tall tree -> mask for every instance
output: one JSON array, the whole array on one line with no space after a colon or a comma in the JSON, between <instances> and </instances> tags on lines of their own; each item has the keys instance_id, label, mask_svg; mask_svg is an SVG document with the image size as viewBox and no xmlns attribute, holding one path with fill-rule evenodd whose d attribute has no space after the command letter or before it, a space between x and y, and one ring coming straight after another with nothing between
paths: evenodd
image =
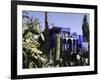
<instances>
[{"instance_id":1,"label":"tall tree","mask_svg":"<svg viewBox=\"0 0 100 80\"><path fill-rule=\"evenodd\" d=\"M45 28L43 33L45 40L46 41L43 41L41 45L43 49L44 53L46 53L46 54L49 58L49 31L48 18L48 12L46 12L44 13L45 17Z\"/></svg>"},{"instance_id":2,"label":"tall tree","mask_svg":"<svg viewBox=\"0 0 100 80\"><path fill-rule=\"evenodd\" d=\"M86 41L89 42L89 25L87 19L87 15L84 15L82 27L83 35L83 41L86 42Z\"/></svg>"}]
</instances>

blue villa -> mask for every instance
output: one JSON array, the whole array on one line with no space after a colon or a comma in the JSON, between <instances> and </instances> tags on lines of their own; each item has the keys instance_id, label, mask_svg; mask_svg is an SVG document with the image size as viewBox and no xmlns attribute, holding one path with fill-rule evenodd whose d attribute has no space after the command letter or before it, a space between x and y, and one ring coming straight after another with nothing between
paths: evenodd
<instances>
[{"instance_id":1,"label":"blue villa","mask_svg":"<svg viewBox=\"0 0 100 80\"><path fill-rule=\"evenodd\" d=\"M83 42L83 35L78 35L77 32L71 32L71 28L64 28L55 26L51 29L50 30L50 42L54 43L50 46L53 48L55 43L54 44L55 40L54 42L56 34L62 35L61 36L61 47L62 45L61 49L62 47L61 51L64 52L62 51L70 49L71 53L75 53L78 51L76 50L81 50L81 53L83 49L81 49L85 47L86 50L88 50L88 46L87 42Z\"/></svg>"}]
</instances>

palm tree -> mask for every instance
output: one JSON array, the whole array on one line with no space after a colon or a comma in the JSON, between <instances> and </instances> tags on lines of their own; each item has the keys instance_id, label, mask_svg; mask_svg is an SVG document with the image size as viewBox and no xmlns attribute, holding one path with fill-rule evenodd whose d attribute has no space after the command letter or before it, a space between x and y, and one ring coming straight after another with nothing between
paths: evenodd
<instances>
[{"instance_id":1,"label":"palm tree","mask_svg":"<svg viewBox=\"0 0 100 80\"><path fill-rule=\"evenodd\" d=\"M39 35L37 34L41 35L41 31L39 19L38 18L34 18L34 20L32 16L30 17L28 13L24 13L23 16L23 27L22 25L23 29L23 68L39 68L46 67L47 59L47 58L43 52L44 51L39 50L38 47L40 47L40 42L39 44L38 40L36 40L34 36ZM24 22L25 21L27 22Z\"/></svg>"}]
</instances>

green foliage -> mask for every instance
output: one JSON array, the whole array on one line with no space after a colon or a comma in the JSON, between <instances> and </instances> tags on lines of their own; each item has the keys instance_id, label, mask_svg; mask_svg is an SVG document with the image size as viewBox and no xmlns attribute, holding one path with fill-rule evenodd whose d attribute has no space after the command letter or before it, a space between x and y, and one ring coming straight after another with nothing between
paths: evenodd
<instances>
[{"instance_id":1,"label":"green foliage","mask_svg":"<svg viewBox=\"0 0 100 80\"><path fill-rule=\"evenodd\" d=\"M88 16L84 15L82 27L83 35L85 39L83 40L89 42L89 25L87 21L87 17Z\"/></svg>"},{"instance_id":2,"label":"green foliage","mask_svg":"<svg viewBox=\"0 0 100 80\"><path fill-rule=\"evenodd\" d=\"M33 17L30 18L28 15L29 14L25 15L24 15L23 19L27 18L27 23L23 23L23 27L22 25L23 31L23 43L22 41L23 49L23 68L41 68L46 67L48 62L48 58L46 57L45 52L44 54L42 50L39 50L40 44L42 44L38 42L38 38L36 39L35 40L35 36L38 36L39 38L41 31L39 19L35 18L33 20Z\"/></svg>"}]
</instances>

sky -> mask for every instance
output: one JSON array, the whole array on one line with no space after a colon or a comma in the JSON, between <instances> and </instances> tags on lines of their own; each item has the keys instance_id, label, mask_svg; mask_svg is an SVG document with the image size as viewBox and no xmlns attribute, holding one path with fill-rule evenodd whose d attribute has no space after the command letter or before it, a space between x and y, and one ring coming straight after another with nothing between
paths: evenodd
<instances>
[{"instance_id":1,"label":"sky","mask_svg":"<svg viewBox=\"0 0 100 80\"><path fill-rule=\"evenodd\" d=\"M72 32L77 32L77 34L82 34L82 23L84 15L87 15L88 22L89 24L90 18L89 14L83 13L70 13L64 12L66 13L62 12L48 12L48 18L49 28L52 28L53 25L58 27L71 28L71 32L74 33ZM41 12L37 11L39 12L35 11L26 11L30 17L32 16L34 20L34 18L38 18L41 26L44 31L45 23L45 19L44 12Z\"/></svg>"}]
</instances>

